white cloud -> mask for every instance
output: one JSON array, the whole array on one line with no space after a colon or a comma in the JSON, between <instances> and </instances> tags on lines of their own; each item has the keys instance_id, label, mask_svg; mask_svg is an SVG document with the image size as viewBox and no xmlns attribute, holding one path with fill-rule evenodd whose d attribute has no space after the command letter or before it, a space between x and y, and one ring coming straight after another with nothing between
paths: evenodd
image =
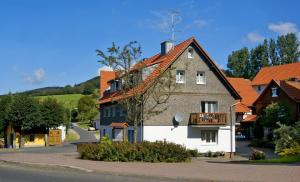
<instances>
[{"instance_id":1,"label":"white cloud","mask_svg":"<svg viewBox=\"0 0 300 182\"><path fill-rule=\"evenodd\" d=\"M290 33L297 33L298 31L297 25L295 23L287 22L278 22L280 23L275 24L277 23L271 23L268 25L268 29L272 31L281 34L279 35L284 35Z\"/></svg>"},{"instance_id":2,"label":"white cloud","mask_svg":"<svg viewBox=\"0 0 300 182\"><path fill-rule=\"evenodd\" d=\"M33 75L31 75L24 73L22 75L23 80L27 83L34 84L38 84L43 82L45 78L45 70L42 68L38 68L40 69L35 70Z\"/></svg>"},{"instance_id":3,"label":"white cloud","mask_svg":"<svg viewBox=\"0 0 300 182\"><path fill-rule=\"evenodd\" d=\"M248 41L253 43L262 42L265 38L265 37L257 33L251 32L247 34L246 39Z\"/></svg>"}]
</instances>

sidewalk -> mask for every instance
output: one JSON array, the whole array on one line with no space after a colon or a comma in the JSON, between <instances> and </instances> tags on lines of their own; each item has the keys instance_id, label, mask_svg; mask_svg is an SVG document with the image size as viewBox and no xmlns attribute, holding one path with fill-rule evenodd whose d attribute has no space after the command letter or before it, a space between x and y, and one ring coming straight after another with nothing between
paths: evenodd
<instances>
[{"instance_id":1,"label":"sidewalk","mask_svg":"<svg viewBox=\"0 0 300 182\"><path fill-rule=\"evenodd\" d=\"M14 153L10 153L0 154L0 160L5 161L17 162L34 164L51 165L69 166L87 171L94 172L110 173L122 175L131 175L152 176L173 178L186 179L197 179L217 181L287 181L300 181L300 165L267 165L235 164L231 164L224 162L218 162L199 160L195 160L190 163L144 163L138 162L128 163L91 161L78 159L78 154L76 153L30 153L24 153L16 152Z\"/></svg>"}]
</instances>

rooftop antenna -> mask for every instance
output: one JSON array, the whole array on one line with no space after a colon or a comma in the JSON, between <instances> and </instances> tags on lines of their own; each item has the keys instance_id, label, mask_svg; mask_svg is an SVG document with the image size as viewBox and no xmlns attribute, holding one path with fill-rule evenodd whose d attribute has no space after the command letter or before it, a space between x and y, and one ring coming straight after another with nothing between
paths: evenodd
<instances>
[{"instance_id":1,"label":"rooftop antenna","mask_svg":"<svg viewBox=\"0 0 300 182\"><path fill-rule=\"evenodd\" d=\"M180 31L176 31L175 29L176 23L177 25L180 21L179 11L178 13L178 11L172 10L171 13L171 31L172 35L171 37L171 41L173 45L172 49L173 47L174 49L175 41L175 33Z\"/></svg>"}]
</instances>

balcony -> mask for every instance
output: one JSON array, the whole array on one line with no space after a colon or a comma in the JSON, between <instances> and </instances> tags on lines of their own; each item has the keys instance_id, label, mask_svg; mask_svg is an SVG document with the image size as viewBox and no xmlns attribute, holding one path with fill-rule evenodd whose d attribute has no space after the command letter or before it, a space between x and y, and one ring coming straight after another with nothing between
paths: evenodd
<instances>
[{"instance_id":1,"label":"balcony","mask_svg":"<svg viewBox=\"0 0 300 182\"><path fill-rule=\"evenodd\" d=\"M191 113L190 116L190 120L189 124L192 125L226 125L227 123L227 113Z\"/></svg>"}]
</instances>

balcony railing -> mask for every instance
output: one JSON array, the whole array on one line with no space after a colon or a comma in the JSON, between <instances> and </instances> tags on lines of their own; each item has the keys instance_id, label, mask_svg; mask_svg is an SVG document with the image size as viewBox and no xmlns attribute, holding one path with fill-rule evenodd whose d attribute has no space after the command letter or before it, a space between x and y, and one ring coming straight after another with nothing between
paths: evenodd
<instances>
[{"instance_id":1,"label":"balcony railing","mask_svg":"<svg viewBox=\"0 0 300 182\"><path fill-rule=\"evenodd\" d=\"M227 122L227 113L191 113L190 116L190 125L225 125Z\"/></svg>"}]
</instances>

